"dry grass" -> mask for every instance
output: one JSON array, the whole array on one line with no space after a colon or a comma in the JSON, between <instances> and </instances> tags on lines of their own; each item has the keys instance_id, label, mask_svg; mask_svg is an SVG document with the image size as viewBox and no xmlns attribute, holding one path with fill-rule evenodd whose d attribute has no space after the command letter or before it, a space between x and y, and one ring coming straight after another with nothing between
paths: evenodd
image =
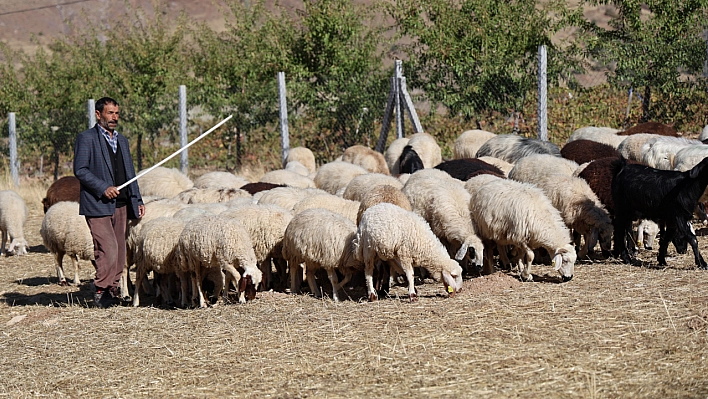
<instances>
[{"instance_id":1,"label":"dry grass","mask_svg":"<svg viewBox=\"0 0 708 399\"><path fill-rule=\"evenodd\" d=\"M25 231L32 252L24 257L3 257L0 261L0 396L15 397L288 397L568 397L591 398L616 397L706 397L708 393L708 272L694 269L692 256L671 253L670 268L656 268L655 253L641 253L644 266L630 266L612 262L579 262L573 281L558 285L550 266L534 266L535 283L520 283L514 276L503 273L467 281L463 292L454 299L444 298L441 284L420 285L421 298L417 304L396 298L369 303L353 300L335 304L329 300L267 292L247 305L223 304L204 310L168 310L151 307L99 309L90 308L90 286L58 287L52 257L43 249L38 232L43 215L38 203L32 210ZM92 278L91 265L83 261L82 279ZM29 189L21 193L26 199L44 195ZM699 240L704 254L708 254L706 236ZM404 290L397 288L393 294L404 297Z\"/></svg>"}]
</instances>

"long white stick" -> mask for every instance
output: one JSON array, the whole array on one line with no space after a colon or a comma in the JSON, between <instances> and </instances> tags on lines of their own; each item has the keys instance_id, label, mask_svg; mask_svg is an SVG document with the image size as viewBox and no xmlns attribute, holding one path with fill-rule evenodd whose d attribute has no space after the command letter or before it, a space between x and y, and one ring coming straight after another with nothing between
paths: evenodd
<instances>
[{"instance_id":1,"label":"long white stick","mask_svg":"<svg viewBox=\"0 0 708 399\"><path fill-rule=\"evenodd\" d=\"M160 166L192 145L222 125L230 119L233 115L229 115L229 116L210 129L181 148L163 160L146 170L145 170L138 175L116 188L120 190L124 188L133 182L151 171L156 168Z\"/></svg>"}]
</instances>

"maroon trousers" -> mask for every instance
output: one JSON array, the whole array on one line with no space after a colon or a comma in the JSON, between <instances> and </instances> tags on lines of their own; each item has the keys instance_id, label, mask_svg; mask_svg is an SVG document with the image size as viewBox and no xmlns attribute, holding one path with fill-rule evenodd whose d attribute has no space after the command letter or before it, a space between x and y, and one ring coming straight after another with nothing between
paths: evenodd
<instances>
[{"instance_id":1,"label":"maroon trousers","mask_svg":"<svg viewBox=\"0 0 708 399\"><path fill-rule=\"evenodd\" d=\"M112 216L96 217L85 217L91 232L93 240L95 261L93 263L96 270L96 275L94 281L94 285L99 289L105 289L111 287L119 287L121 277L126 260L126 239L127 217L127 207L116 208L115 212Z\"/></svg>"}]
</instances>

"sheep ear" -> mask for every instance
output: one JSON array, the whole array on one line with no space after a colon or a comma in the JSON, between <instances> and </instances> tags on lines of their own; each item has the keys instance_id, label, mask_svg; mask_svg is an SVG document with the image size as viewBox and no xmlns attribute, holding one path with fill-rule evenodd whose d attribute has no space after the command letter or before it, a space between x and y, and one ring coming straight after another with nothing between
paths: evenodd
<instances>
[{"instance_id":1,"label":"sheep ear","mask_svg":"<svg viewBox=\"0 0 708 399\"><path fill-rule=\"evenodd\" d=\"M455 258L457 261L461 261L465 256L468 250L468 245L466 244L462 244L461 248L458 250L455 256Z\"/></svg>"},{"instance_id":2,"label":"sheep ear","mask_svg":"<svg viewBox=\"0 0 708 399\"><path fill-rule=\"evenodd\" d=\"M14 250L17 244L18 243L13 240L10 244L8 250L8 252L14 252Z\"/></svg>"},{"instance_id":3,"label":"sheep ear","mask_svg":"<svg viewBox=\"0 0 708 399\"><path fill-rule=\"evenodd\" d=\"M558 253L554 256L554 257L552 261L552 265L557 272L562 266L563 264L563 261L562 254Z\"/></svg>"}]
</instances>

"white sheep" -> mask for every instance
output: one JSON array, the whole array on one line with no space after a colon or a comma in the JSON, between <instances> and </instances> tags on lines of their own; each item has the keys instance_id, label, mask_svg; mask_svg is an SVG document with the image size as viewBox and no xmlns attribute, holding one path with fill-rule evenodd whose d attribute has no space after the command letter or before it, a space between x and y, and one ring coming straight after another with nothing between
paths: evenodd
<instances>
[{"instance_id":1,"label":"white sheep","mask_svg":"<svg viewBox=\"0 0 708 399\"><path fill-rule=\"evenodd\" d=\"M282 252L290 265L291 287L291 293L299 293L300 277L299 265L304 263L309 287L312 294L319 298L320 292L315 280L315 272L320 269L325 269L331 282L334 302L339 300L338 292L351 278L354 271L363 269L361 262L354 257L356 248L352 243L356 236L357 227L352 221L334 212L320 208L311 208L295 215L285 231ZM336 273L337 269L344 274L344 278L340 283Z\"/></svg>"},{"instance_id":2,"label":"white sheep","mask_svg":"<svg viewBox=\"0 0 708 399\"><path fill-rule=\"evenodd\" d=\"M410 136L408 143L421 159L425 168L432 168L441 163L442 159L441 150L437 142L433 136L427 133L417 133Z\"/></svg>"},{"instance_id":3,"label":"white sheep","mask_svg":"<svg viewBox=\"0 0 708 399\"><path fill-rule=\"evenodd\" d=\"M228 210L220 214L221 217L234 218L240 221L249 233L257 261L263 275L261 289L266 290L270 289L272 282L272 272L271 261L274 263L281 283L285 283L287 272L287 266L284 262L282 252L282 243L285 230L293 217L289 211L273 204L251 204Z\"/></svg>"},{"instance_id":4,"label":"white sheep","mask_svg":"<svg viewBox=\"0 0 708 399\"><path fill-rule=\"evenodd\" d=\"M11 190L2 190L0 193L0 237L1 241L0 248L0 255L5 253L5 244L9 241L8 253L13 253L17 255L24 255L27 253L28 245L24 235L24 228L28 215L28 209L24 201L20 195Z\"/></svg>"},{"instance_id":5,"label":"white sheep","mask_svg":"<svg viewBox=\"0 0 708 399\"><path fill-rule=\"evenodd\" d=\"M389 145L384 154L385 159L391 175L400 175L400 157L405 146L408 145L409 139L410 138L404 137L395 140Z\"/></svg>"},{"instance_id":6,"label":"white sheep","mask_svg":"<svg viewBox=\"0 0 708 399\"><path fill-rule=\"evenodd\" d=\"M643 249L651 250L658 234L660 233L660 229L657 223L652 221L648 219L642 219L638 224L635 238L637 246L640 249L645 248Z\"/></svg>"},{"instance_id":7,"label":"white sheep","mask_svg":"<svg viewBox=\"0 0 708 399\"><path fill-rule=\"evenodd\" d=\"M465 131L455 140L453 150L453 159L475 158L478 150L484 143L496 135L495 133L483 130L474 129Z\"/></svg>"},{"instance_id":8,"label":"white sheep","mask_svg":"<svg viewBox=\"0 0 708 399\"><path fill-rule=\"evenodd\" d=\"M526 182L532 182L531 180L539 178L543 176L558 174L566 176L572 176L579 166L576 162L563 158L552 155L544 154L534 154L518 160L508 174L508 178L519 181Z\"/></svg>"},{"instance_id":9,"label":"white sheep","mask_svg":"<svg viewBox=\"0 0 708 399\"><path fill-rule=\"evenodd\" d=\"M573 132L566 142L566 143L581 139L593 141L609 145L616 149L627 136L620 136L616 134L621 131L620 130L608 127L585 126L577 129Z\"/></svg>"},{"instance_id":10,"label":"white sheep","mask_svg":"<svg viewBox=\"0 0 708 399\"><path fill-rule=\"evenodd\" d=\"M578 177L548 174L550 175L538 175L521 182L534 184L541 189L550 200L553 206L560 211L561 216L568 227L584 238L584 243L577 255L583 259L595 245L594 230L598 234L603 255L609 256L612 244L613 225L609 213L585 180ZM580 241L575 243L579 245Z\"/></svg>"},{"instance_id":11,"label":"white sheep","mask_svg":"<svg viewBox=\"0 0 708 399\"><path fill-rule=\"evenodd\" d=\"M160 294L165 304L171 305L174 301L169 294L172 291L168 285L168 280L171 275L176 275L179 270L178 242L182 231L187 221L176 217L160 217L143 223L135 254L136 272L136 282L142 282L150 271L154 272L155 280L159 280ZM142 284L136 284L133 300L133 307L139 306Z\"/></svg>"},{"instance_id":12,"label":"white sheep","mask_svg":"<svg viewBox=\"0 0 708 399\"><path fill-rule=\"evenodd\" d=\"M368 147L360 145L355 145L347 148L344 152L341 160L344 162L348 162L362 167L372 173L377 173L386 175L390 174L385 158L382 154Z\"/></svg>"},{"instance_id":13,"label":"white sheep","mask_svg":"<svg viewBox=\"0 0 708 399\"><path fill-rule=\"evenodd\" d=\"M335 161L322 165L319 169L314 179L316 187L331 194L336 194L336 192L347 185L354 177L365 174L369 172L365 169L357 165L341 161Z\"/></svg>"},{"instance_id":14,"label":"white sheep","mask_svg":"<svg viewBox=\"0 0 708 399\"><path fill-rule=\"evenodd\" d=\"M330 194L325 193L323 194L318 194L306 197L294 205L292 210L294 214L298 214L307 209L316 208L323 208L339 214L355 223L359 207L361 202L349 200Z\"/></svg>"},{"instance_id":15,"label":"white sheep","mask_svg":"<svg viewBox=\"0 0 708 399\"><path fill-rule=\"evenodd\" d=\"M84 216L79 215L79 204L72 201L61 201L50 207L44 217L40 231L44 246L55 256L57 274L60 285L67 285L63 267L63 256L68 254L74 268L74 277L73 284L77 286L80 284L79 271L79 259L86 260L95 260L93 238Z\"/></svg>"},{"instance_id":16,"label":"white sheep","mask_svg":"<svg viewBox=\"0 0 708 399\"><path fill-rule=\"evenodd\" d=\"M674 159L676 155L680 150L693 145L703 145L701 141L683 138L667 136L662 136L648 140L642 147L642 164L658 169L667 170L674 170Z\"/></svg>"},{"instance_id":17,"label":"white sheep","mask_svg":"<svg viewBox=\"0 0 708 399\"><path fill-rule=\"evenodd\" d=\"M294 172L302 176L308 177L312 172L310 172L308 168L298 161L290 161L285 165L284 169L290 171Z\"/></svg>"},{"instance_id":18,"label":"white sheep","mask_svg":"<svg viewBox=\"0 0 708 399\"><path fill-rule=\"evenodd\" d=\"M197 178L194 182L194 188L202 189L213 188L217 189L220 188L228 188L238 189L251 182L249 180L243 177L235 175L231 173L223 171L211 171L213 172L208 172Z\"/></svg>"},{"instance_id":19,"label":"white sheep","mask_svg":"<svg viewBox=\"0 0 708 399\"><path fill-rule=\"evenodd\" d=\"M266 191L259 197L257 203L260 204L275 204L289 211L291 211L296 203L309 196L319 194L327 193L328 192L318 189L313 189L311 188L307 189L292 187L277 187Z\"/></svg>"},{"instance_id":20,"label":"white sheep","mask_svg":"<svg viewBox=\"0 0 708 399\"><path fill-rule=\"evenodd\" d=\"M363 213L356 235L356 259L363 262L369 300L374 301L378 299L373 280L373 274L377 261L387 262L394 270L407 277L409 298L412 302L418 299L414 284L414 266L425 268L437 281L442 279L446 292L453 296L462 289L462 268L455 259L450 259L446 249L431 230L427 222L415 213L389 203L381 203L371 207Z\"/></svg>"},{"instance_id":21,"label":"white sheep","mask_svg":"<svg viewBox=\"0 0 708 399\"><path fill-rule=\"evenodd\" d=\"M190 189L194 186L193 182L184 174L174 168L157 167L148 173L140 177L138 181L143 199L148 196L152 196L164 198L173 198L181 192Z\"/></svg>"},{"instance_id":22,"label":"white sheep","mask_svg":"<svg viewBox=\"0 0 708 399\"><path fill-rule=\"evenodd\" d=\"M357 176L350 181L343 192L342 198L355 201L360 201L369 191L378 186L387 185L399 188L399 189L403 187L403 183L401 183L399 179L391 176L378 173L369 173Z\"/></svg>"},{"instance_id":23,"label":"white sheep","mask_svg":"<svg viewBox=\"0 0 708 399\"><path fill-rule=\"evenodd\" d=\"M500 134L487 140L477 151L477 158L481 158L487 156L498 158L510 163L515 163L523 157L535 154L550 154L560 157L560 149L554 144L550 142L537 139L526 138L515 134Z\"/></svg>"},{"instance_id":24,"label":"white sheep","mask_svg":"<svg viewBox=\"0 0 708 399\"><path fill-rule=\"evenodd\" d=\"M494 166L498 167L503 172L506 177L509 173L514 166L514 164L508 162L501 159L489 156L481 156L483 157L478 157L478 159Z\"/></svg>"},{"instance_id":25,"label":"white sheep","mask_svg":"<svg viewBox=\"0 0 708 399\"><path fill-rule=\"evenodd\" d=\"M359 225L363 213L369 208L380 203L390 203L398 206L407 211L412 211L412 206L406 195L401 190L401 188L389 185L379 185L374 187L362 197L357 214L356 225Z\"/></svg>"},{"instance_id":26,"label":"white sheep","mask_svg":"<svg viewBox=\"0 0 708 399\"><path fill-rule=\"evenodd\" d=\"M315 173L317 169L316 164L315 156L311 150L305 147L295 147L288 150L288 153L286 157L285 164L286 165L292 161L297 161L307 168L310 174Z\"/></svg>"},{"instance_id":27,"label":"white sheep","mask_svg":"<svg viewBox=\"0 0 708 399\"><path fill-rule=\"evenodd\" d=\"M572 279L577 254L571 242L570 233L559 212L540 189L530 184L497 178L484 184L478 189L471 192L470 209L473 221L481 238L503 246L514 246L519 251L518 260L524 263L519 265L522 280L532 281L531 266L534 257L534 248L545 248L553 258L553 265L565 281ZM492 269L492 247L485 246L485 268Z\"/></svg>"},{"instance_id":28,"label":"white sheep","mask_svg":"<svg viewBox=\"0 0 708 399\"><path fill-rule=\"evenodd\" d=\"M690 145L681 149L675 154L674 161L674 170L681 171L687 171L691 169L707 156L708 158L708 145L702 144L697 144L695 145Z\"/></svg>"},{"instance_id":29,"label":"white sheep","mask_svg":"<svg viewBox=\"0 0 708 399\"><path fill-rule=\"evenodd\" d=\"M459 181L451 177L445 172L435 169L424 169L413 174L401 191L409 198L413 211L428 222L433 232L451 251L458 262L466 258L481 268L483 262L484 245L477 235L470 216L469 205L470 195ZM469 249L474 249L474 258L468 253Z\"/></svg>"},{"instance_id":30,"label":"white sheep","mask_svg":"<svg viewBox=\"0 0 708 399\"><path fill-rule=\"evenodd\" d=\"M315 182L307 176L303 176L294 171L282 169L266 172L259 180L261 182L286 185L288 186L302 188L315 188Z\"/></svg>"},{"instance_id":31,"label":"white sheep","mask_svg":"<svg viewBox=\"0 0 708 399\"><path fill-rule=\"evenodd\" d=\"M174 199L185 204L204 203L209 203L226 202L238 198L248 198L252 197L251 194L244 190L231 188L207 188L203 189L193 188L179 193Z\"/></svg>"},{"instance_id":32,"label":"white sheep","mask_svg":"<svg viewBox=\"0 0 708 399\"><path fill-rule=\"evenodd\" d=\"M185 225L179 238L180 271L184 277L187 273L193 273L192 284L193 299L197 295L199 307L204 308L206 304L202 288L202 277L211 270L221 271L225 273L226 277L225 281L217 282L214 293L218 297L222 290L227 294L232 279L238 288L239 294L239 302L245 303L246 299L254 299L256 290L262 279L262 274L258 267L250 236L248 232L241 222L236 219L213 216L204 216L193 219ZM182 278L182 299L185 306L186 288L186 278Z\"/></svg>"},{"instance_id":33,"label":"white sheep","mask_svg":"<svg viewBox=\"0 0 708 399\"><path fill-rule=\"evenodd\" d=\"M648 133L639 133L623 137L626 137L620 144L617 149L621 156L626 159L637 162L642 162L642 148L648 141L657 139L661 137L660 135Z\"/></svg>"}]
</instances>

